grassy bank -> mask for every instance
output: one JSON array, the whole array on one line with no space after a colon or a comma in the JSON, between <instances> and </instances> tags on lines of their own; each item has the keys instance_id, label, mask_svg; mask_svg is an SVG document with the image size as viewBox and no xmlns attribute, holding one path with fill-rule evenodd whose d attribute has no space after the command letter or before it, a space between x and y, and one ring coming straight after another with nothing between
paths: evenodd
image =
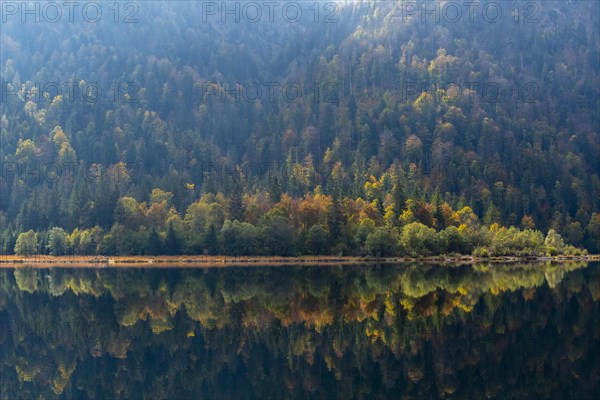
<instances>
[{"instance_id":1,"label":"grassy bank","mask_svg":"<svg viewBox=\"0 0 600 400\"><path fill-rule=\"evenodd\" d=\"M570 256L556 256L526 257L514 256L492 257L458 256L402 257L384 257L380 258L370 257L307 256L293 257L242 256L238 257L230 256L127 256L111 257L83 256L50 256L46 255L25 257L11 255L0 257L0 268L9 268L21 266L33 266L41 268L52 267L89 267L93 268L120 267L223 267L234 266L273 266L296 265L342 265L372 263L412 263L416 262L442 264L471 264L481 262L503 263L524 262L596 261L600 261L600 255Z\"/></svg>"}]
</instances>

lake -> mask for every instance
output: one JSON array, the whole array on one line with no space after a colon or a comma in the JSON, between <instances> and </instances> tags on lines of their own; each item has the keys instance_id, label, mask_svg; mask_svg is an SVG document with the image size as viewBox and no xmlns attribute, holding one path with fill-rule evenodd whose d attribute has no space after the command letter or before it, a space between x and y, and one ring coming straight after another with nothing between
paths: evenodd
<instances>
[{"instance_id":1,"label":"lake","mask_svg":"<svg viewBox=\"0 0 600 400\"><path fill-rule=\"evenodd\" d=\"M600 263L537 263L533 264L479 264L470 266L406 265L310 266L203 268L169 268L37 269L26 267L0 269L0 395L2 399L62 398L237 399L299 398L436 399L591 399L600 397Z\"/></svg>"}]
</instances>

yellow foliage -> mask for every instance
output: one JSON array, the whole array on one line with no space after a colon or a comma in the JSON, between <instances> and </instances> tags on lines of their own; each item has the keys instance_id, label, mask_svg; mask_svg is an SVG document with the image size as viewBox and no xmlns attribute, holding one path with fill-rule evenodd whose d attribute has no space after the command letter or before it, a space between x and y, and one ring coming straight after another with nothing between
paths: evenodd
<instances>
[{"instance_id":1,"label":"yellow foliage","mask_svg":"<svg viewBox=\"0 0 600 400\"><path fill-rule=\"evenodd\" d=\"M390 297L386 297L385 301L384 299L385 308L385 312L388 314L393 317L396 316L396 312L395 307Z\"/></svg>"}]
</instances>

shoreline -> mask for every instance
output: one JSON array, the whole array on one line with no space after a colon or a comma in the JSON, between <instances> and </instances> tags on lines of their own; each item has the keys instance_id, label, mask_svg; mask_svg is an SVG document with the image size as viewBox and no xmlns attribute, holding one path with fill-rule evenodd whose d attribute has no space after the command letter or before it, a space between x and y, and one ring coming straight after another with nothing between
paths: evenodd
<instances>
[{"instance_id":1,"label":"shoreline","mask_svg":"<svg viewBox=\"0 0 600 400\"><path fill-rule=\"evenodd\" d=\"M550 262L589 262L600 261L600 255L572 256L508 256L496 257L450 256L404 257L385 257L329 256L270 257L264 256L121 256L109 257L87 256L53 256L44 255L31 257L9 256L0 256L0 268L11 268L24 267L47 268L57 267L70 268L177 268L184 267L197 268L220 267L282 266L298 266L302 265L321 266L374 264L408 264L412 263L458 265L470 265L480 263L511 264L521 262L527 263Z\"/></svg>"}]
</instances>

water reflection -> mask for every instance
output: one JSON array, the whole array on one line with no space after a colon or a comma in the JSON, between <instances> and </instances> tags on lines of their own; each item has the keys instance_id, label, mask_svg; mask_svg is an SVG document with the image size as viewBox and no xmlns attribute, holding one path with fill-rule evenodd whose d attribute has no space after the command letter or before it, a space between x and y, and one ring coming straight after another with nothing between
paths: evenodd
<instances>
[{"instance_id":1,"label":"water reflection","mask_svg":"<svg viewBox=\"0 0 600 400\"><path fill-rule=\"evenodd\" d=\"M531 265L454 267L415 265L406 266L305 267L204 269L0 269L1 363L1 398L237 398L444 398L463 399L486 398L595 398L600 392L600 264L537 264Z\"/></svg>"}]
</instances>

